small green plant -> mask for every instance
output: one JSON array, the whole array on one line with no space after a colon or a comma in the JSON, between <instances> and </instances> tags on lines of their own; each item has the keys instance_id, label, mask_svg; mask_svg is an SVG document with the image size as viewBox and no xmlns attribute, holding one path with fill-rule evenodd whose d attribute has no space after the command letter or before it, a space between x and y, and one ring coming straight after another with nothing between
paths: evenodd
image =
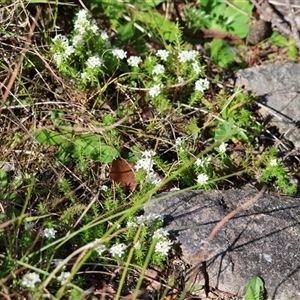
<instances>
[{"instance_id":1,"label":"small green plant","mask_svg":"<svg viewBox=\"0 0 300 300\"><path fill-rule=\"evenodd\" d=\"M264 300L265 298L265 291L264 284L261 278L257 277L253 277L249 282L246 288L245 299L246 300Z\"/></svg>"},{"instance_id":2,"label":"small green plant","mask_svg":"<svg viewBox=\"0 0 300 300\"><path fill-rule=\"evenodd\" d=\"M272 42L274 44L280 47L287 47L288 51L287 52L288 57L294 60L296 60L298 56L298 51L295 40L291 37L287 38L283 36L279 33L277 32L273 32L272 37L271 35L270 39Z\"/></svg>"},{"instance_id":3,"label":"small green plant","mask_svg":"<svg viewBox=\"0 0 300 300\"><path fill-rule=\"evenodd\" d=\"M201 1L198 8L186 6L184 8L187 15L187 20L185 20L191 24L191 30L203 29L204 28L223 31L236 36L241 39L245 39L249 31L249 24L253 8L253 4L249 0L243 1L236 0L228 2L221 0L207 0L205 1ZM215 38L211 42L207 43L206 46L212 58L222 67L229 65L235 61L235 54L231 46L227 41Z\"/></svg>"}]
</instances>

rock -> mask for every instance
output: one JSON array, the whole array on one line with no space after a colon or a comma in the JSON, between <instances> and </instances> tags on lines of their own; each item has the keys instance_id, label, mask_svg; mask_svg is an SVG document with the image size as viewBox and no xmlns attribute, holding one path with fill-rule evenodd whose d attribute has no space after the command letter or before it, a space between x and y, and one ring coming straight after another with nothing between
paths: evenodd
<instances>
[{"instance_id":1,"label":"rock","mask_svg":"<svg viewBox=\"0 0 300 300\"><path fill-rule=\"evenodd\" d=\"M237 72L237 76L236 85L240 87L244 87L244 89L251 92L258 97L257 100L261 107L261 112L263 116L271 115L272 117L271 125L276 126L284 137L295 145L295 147L300 148L300 131L299 127L300 123L299 118L300 120L300 93L299 95L300 87L300 65L295 63L289 62L291 63L278 63L241 70Z\"/></svg>"},{"instance_id":2,"label":"rock","mask_svg":"<svg viewBox=\"0 0 300 300\"><path fill-rule=\"evenodd\" d=\"M210 286L241 296L244 295L245 288L249 280L254 276L259 276L264 280L268 295L268 299L276 300L289 299L300 299L300 199L289 197L277 197L265 194L253 206L237 215L225 224L210 243L207 254L207 268L210 279ZM158 201L154 199L145 205L145 214L154 213L162 214L172 219L166 229L175 232L182 249L182 259L194 266L199 262L199 252L203 244L216 224L226 215L238 206L256 195L258 191L250 190L230 190L226 191L197 191L187 192L166 198L167 194L163 194L164 198Z\"/></svg>"}]
</instances>

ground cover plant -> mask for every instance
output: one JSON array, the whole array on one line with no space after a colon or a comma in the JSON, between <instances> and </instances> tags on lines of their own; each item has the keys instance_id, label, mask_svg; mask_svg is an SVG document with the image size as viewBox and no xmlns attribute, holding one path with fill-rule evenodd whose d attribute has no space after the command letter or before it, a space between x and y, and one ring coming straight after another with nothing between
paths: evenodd
<instances>
[{"instance_id":1,"label":"ground cover plant","mask_svg":"<svg viewBox=\"0 0 300 300\"><path fill-rule=\"evenodd\" d=\"M2 83L0 188L1 192L0 275L1 293L9 298L56 299L84 299L91 296L118 299L129 294L133 299L143 294L160 299L174 289L180 299L180 287L174 278L168 281L167 267L175 253L172 240L164 228L163 216L155 215L145 218L140 208L151 196L163 191L176 192L192 189L224 189L240 187L250 182L255 184L268 183L276 193L296 194L296 186L290 183L289 171L278 156L276 148L271 141L267 143L260 138L267 133L255 112L255 104L252 97L233 87L225 88L219 75L210 68L210 62L187 41L180 24L162 16L163 1L149 2L98 1L85 3L93 13L84 7L67 3L31 4L20 2L6 3L2 13L5 26L1 30L2 59L0 76ZM202 1L203 11L186 7L188 18L197 13L210 14L209 25L218 17L219 1L213 1L215 11ZM160 270L161 284L154 288L150 284L149 269ZM20 15L25 25L19 32L12 21ZM233 61L222 59L212 54L219 65L225 65ZM246 1L245 10L249 15L253 6ZM213 44L208 46L212 51L218 49ZM229 50L222 44L222 54ZM27 29L35 35L28 38ZM228 7L228 18L232 16ZM229 22L229 29L235 27Z\"/></svg>"}]
</instances>

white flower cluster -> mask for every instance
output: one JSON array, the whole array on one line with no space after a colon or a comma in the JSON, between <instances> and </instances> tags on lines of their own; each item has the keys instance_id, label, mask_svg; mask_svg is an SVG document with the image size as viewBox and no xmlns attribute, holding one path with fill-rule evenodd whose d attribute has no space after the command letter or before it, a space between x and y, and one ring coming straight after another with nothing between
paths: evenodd
<instances>
[{"instance_id":1,"label":"white flower cluster","mask_svg":"<svg viewBox=\"0 0 300 300\"><path fill-rule=\"evenodd\" d=\"M166 239L163 240L158 242L157 243L155 246L155 252L158 253L163 254L161 255L167 256L168 253L172 245L172 242L170 240Z\"/></svg>"},{"instance_id":2,"label":"white flower cluster","mask_svg":"<svg viewBox=\"0 0 300 300\"><path fill-rule=\"evenodd\" d=\"M161 60L166 61L169 55L169 51L162 49L158 50L157 49L156 56L160 58Z\"/></svg>"},{"instance_id":3,"label":"white flower cluster","mask_svg":"<svg viewBox=\"0 0 300 300\"><path fill-rule=\"evenodd\" d=\"M56 230L52 228L45 228L42 233L42 236L48 239L54 239L56 234L57 230Z\"/></svg>"},{"instance_id":4,"label":"white flower cluster","mask_svg":"<svg viewBox=\"0 0 300 300\"><path fill-rule=\"evenodd\" d=\"M196 90L202 93L207 89L208 89L209 85L209 80L208 82L207 78L201 78L195 82L195 90Z\"/></svg>"},{"instance_id":5,"label":"white flower cluster","mask_svg":"<svg viewBox=\"0 0 300 300\"><path fill-rule=\"evenodd\" d=\"M137 56L132 56L128 58L127 61L128 65L134 67L138 67L139 65L142 61L141 57Z\"/></svg>"},{"instance_id":6,"label":"white flower cluster","mask_svg":"<svg viewBox=\"0 0 300 300\"><path fill-rule=\"evenodd\" d=\"M108 251L113 257L120 257L124 254L127 247L124 243L117 243L119 244L115 244L108 249L105 245L101 244L96 247L95 246L95 250L98 254L100 257L104 252Z\"/></svg>"},{"instance_id":7,"label":"white flower cluster","mask_svg":"<svg viewBox=\"0 0 300 300\"><path fill-rule=\"evenodd\" d=\"M150 87L149 94L152 98L157 97L160 93L160 91L163 85L161 84L155 84L151 89Z\"/></svg>"},{"instance_id":8,"label":"white flower cluster","mask_svg":"<svg viewBox=\"0 0 300 300\"><path fill-rule=\"evenodd\" d=\"M178 57L179 61L183 63L192 61L196 59L198 55L198 52L195 50L183 50L178 53Z\"/></svg>"},{"instance_id":9,"label":"white flower cluster","mask_svg":"<svg viewBox=\"0 0 300 300\"><path fill-rule=\"evenodd\" d=\"M100 56L96 55L95 56L89 57L86 63L87 64L87 68L92 69L99 67L101 67L103 64L103 60L98 57Z\"/></svg>"},{"instance_id":10,"label":"white flower cluster","mask_svg":"<svg viewBox=\"0 0 300 300\"><path fill-rule=\"evenodd\" d=\"M203 173L202 173L198 175L197 178L197 183L200 185L204 185L208 183L209 178L207 174Z\"/></svg>"},{"instance_id":11,"label":"white flower cluster","mask_svg":"<svg viewBox=\"0 0 300 300\"><path fill-rule=\"evenodd\" d=\"M53 43L57 44L62 47L62 51L60 52L55 53L54 56L53 55L55 61L58 66L62 64L64 60L65 60L71 56L75 51L75 48L71 45L69 45L69 41L67 37L63 35L59 34L52 39Z\"/></svg>"},{"instance_id":12,"label":"white flower cluster","mask_svg":"<svg viewBox=\"0 0 300 300\"><path fill-rule=\"evenodd\" d=\"M274 167L278 165L277 159L275 158L276 159L271 159L269 163L269 166Z\"/></svg>"},{"instance_id":13,"label":"white flower cluster","mask_svg":"<svg viewBox=\"0 0 300 300\"><path fill-rule=\"evenodd\" d=\"M139 216L135 219L137 219L137 224L140 225L151 224L154 220L158 220L163 221L163 217L161 215L155 214L150 214L146 215L143 215Z\"/></svg>"},{"instance_id":14,"label":"white flower cluster","mask_svg":"<svg viewBox=\"0 0 300 300\"><path fill-rule=\"evenodd\" d=\"M125 244L121 243L119 244L114 244L109 250L110 254L115 257L120 257L124 254L126 249L127 249L127 246Z\"/></svg>"},{"instance_id":15,"label":"white flower cluster","mask_svg":"<svg viewBox=\"0 0 300 300\"><path fill-rule=\"evenodd\" d=\"M71 274L70 272L62 272L57 278L57 280L62 284L60 285L64 285L65 283L69 278Z\"/></svg>"},{"instance_id":16,"label":"white flower cluster","mask_svg":"<svg viewBox=\"0 0 300 300\"><path fill-rule=\"evenodd\" d=\"M162 64L158 64L154 66L152 73L154 75L159 75L163 73L164 73L165 69L165 68Z\"/></svg>"},{"instance_id":17,"label":"white flower cluster","mask_svg":"<svg viewBox=\"0 0 300 300\"><path fill-rule=\"evenodd\" d=\"M36 283L41 282L41 280L39 276L40 275L35 272L31 272L24 275L21 282L21 285L28 288L34 288L36 284Z\"/></svg>"},{"instance_id":18,"label":"white flower cluster","mask_svg":"<svg viewBox=\"0 0 300 300\"><path fill-rule=\"evenodd\" d=\"M116 48L112 50L112 52L113 56L114 56L119 59L123 59L127 57L127 52L121 49Z\"/></svg>"},{"instance_id":19,"label":"white flower cluster","mask_svg":"<svg viewBox=\"0 0 300 300\"><path fill-rule=\"evenodd\" d=\"M149 151L145 151L141 152L141 159L139 160L138 161L135 166L136 170L144 169L146 172L146 182L148 182L154 184L159 184L161 181L160 177L157 175L153 169L153 165L154 163L152 158L155 154L155 152L151 150Z\"/></svg>"},{"instance_id":20,"label":"white flower cluster","mask_svg":"<svg viewBox=\"0 0 300 300\"><path fill-rule=\"evenodd\" d=\"M210 164L211 162L211 158L209 155L208 157L202 158L197 158L195 162L195 165L199 167L204 167Z\"/></svg>"},{"instance_id":21,"label":"white flower cluster","mask_svg":"<svg viewBox=\"0 0 300 300\"><path fill-rule=\"evenodd\" d=\"M223 142L224 143L220 144L219 148L219 152L221 153L225 153L226 152L227 144Z\"/></svg>"}]
</instances>

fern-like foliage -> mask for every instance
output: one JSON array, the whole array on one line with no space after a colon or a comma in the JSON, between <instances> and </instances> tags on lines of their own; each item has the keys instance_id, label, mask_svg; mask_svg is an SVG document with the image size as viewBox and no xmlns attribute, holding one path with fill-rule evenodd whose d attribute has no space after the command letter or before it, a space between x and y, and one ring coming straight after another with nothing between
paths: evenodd
<instances>
[{"instance_id":1,"label":"fern-like foliage","mask_svg":"<svg viewBox=\"0 0 300 300\"><path fill-rule=\"evenodd\" d=\"M249 282L246 289L245 300L264 300L265 298L265 291L264 284L261 278L257 277L253 277Z\"/></svg>"},{"instance_id":2,"label":"fern-like foliage","mask_svg":"<svg viewBox=\"0 0 300 300\"><path fill-rule=\"evenodd\" d=\"M62 222L68 225L77 217L74 216L79 215L83 212L86 207L85 205L81 204L73 204L73 205L66 209L61 216L60 219Z\"/></svg>"}]
</instances>

